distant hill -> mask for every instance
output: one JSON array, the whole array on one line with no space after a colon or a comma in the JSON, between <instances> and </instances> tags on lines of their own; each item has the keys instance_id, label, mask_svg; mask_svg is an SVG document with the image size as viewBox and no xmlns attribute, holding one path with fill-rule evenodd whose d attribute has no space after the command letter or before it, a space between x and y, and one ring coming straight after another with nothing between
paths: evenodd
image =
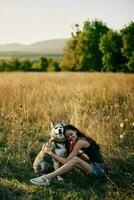
<instances>
[{"instance_id":1,"label":"distant hill","mask_svg":"<svg viewBox=\"0 0 134 200\"><path fill-rule=\"evenodd\" d=\"M29 45L25 45L17 43L10 44L0 45L0 53L5 54L3 53L8 54L6 53L10 54L10 52L15 52L17 53L22 52L20 53L24 52L29 54L29 53L33 54L37 53L40 54L38 53L47 54L56 54L58 55L63 54L63 49L68 39L55 39L53 40L47 40L34 43L33 43Z\"/></svg>"}]
</instances>

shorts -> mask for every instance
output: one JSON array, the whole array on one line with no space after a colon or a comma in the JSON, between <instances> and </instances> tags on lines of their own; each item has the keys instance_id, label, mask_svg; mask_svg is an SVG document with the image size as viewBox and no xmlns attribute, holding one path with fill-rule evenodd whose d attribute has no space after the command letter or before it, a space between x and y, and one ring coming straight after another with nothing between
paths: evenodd
<instances>
[{"instance_id":1,"label":"shorts","mask_svg":"<svg viewBox=\"0 0 134 200\"><path fill-rule=\"evenodd\" d=\"M105 163L99 163L95 162L93 163L92 164L93 174L97 176L98 177L103 176L104 175Z\"/></svg>"}]
</instances>

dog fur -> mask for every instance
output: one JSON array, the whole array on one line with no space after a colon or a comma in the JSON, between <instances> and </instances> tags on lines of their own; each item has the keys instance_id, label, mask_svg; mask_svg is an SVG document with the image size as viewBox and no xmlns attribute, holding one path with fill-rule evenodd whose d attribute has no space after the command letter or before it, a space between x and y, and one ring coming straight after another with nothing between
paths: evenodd
<instances>
[{"instance_id":1,"label":"dog fur","mask_svg":"<svg viewBox=\"0 0 134 200\"><path fill-rule=\"evenodd\" d=\"M59 123L55 123L51 121L51 129L50 138L47 144L49 146L53 153L62 157L66 157L67 155L66 139L64 135L64 122ZM47 162L48 158L48 156L50 160L51 158L49 156L43 152L44 144L41 150L36 157L33 164L34 171L37 173L41 173L47 170L50 166L49 162ZM55 170L59 168L60 164L59 162L54 159L53 160L53 166ZM64 179L60 176L58 176L57 178L58 180L62 180Z\"/></svg>"}]
</instances>

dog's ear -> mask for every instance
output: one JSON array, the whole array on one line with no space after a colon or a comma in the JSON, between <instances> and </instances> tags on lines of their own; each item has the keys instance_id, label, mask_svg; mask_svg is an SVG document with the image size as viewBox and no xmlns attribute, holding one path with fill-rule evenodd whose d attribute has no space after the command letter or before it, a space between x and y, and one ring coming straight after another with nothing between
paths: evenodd
<instances>
[{"instance_id":1,"label":"dog's ear","mask_svg":"<svg viewBox=\"0 0 134 200\"><path fill-rule=\"evenodd\" d=\"M64 127L65 125L64 120L63 119L61 123Z\"/></svg>"},{"instance_id":2,"label":"dog's ear","mask_svg":"<svg viewBox=\"0 0 134 200\"><path fill-rule=\"evenodd\" d=\"M51 128L53 128L55 124L51 119Z\"/></svg>"}]
</instances>

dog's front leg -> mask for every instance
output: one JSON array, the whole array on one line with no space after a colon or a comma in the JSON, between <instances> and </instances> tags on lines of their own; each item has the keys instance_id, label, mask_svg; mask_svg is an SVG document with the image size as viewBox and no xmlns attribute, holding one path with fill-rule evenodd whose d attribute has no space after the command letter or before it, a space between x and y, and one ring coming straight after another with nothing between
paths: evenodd
<instances>
[{"instance_id":1,"label":"dog's front leg","mask_svg":"<svg viewBox=\"0 0 134 200\"><path fill-rule=\"evenodd\" d=\"M60 166L59 162L54 159L53 158L54 168L56 171ZM63 178L61 176L57 176L57 180L59 181L63 181Z\"/></svg>"}]
</instances>

